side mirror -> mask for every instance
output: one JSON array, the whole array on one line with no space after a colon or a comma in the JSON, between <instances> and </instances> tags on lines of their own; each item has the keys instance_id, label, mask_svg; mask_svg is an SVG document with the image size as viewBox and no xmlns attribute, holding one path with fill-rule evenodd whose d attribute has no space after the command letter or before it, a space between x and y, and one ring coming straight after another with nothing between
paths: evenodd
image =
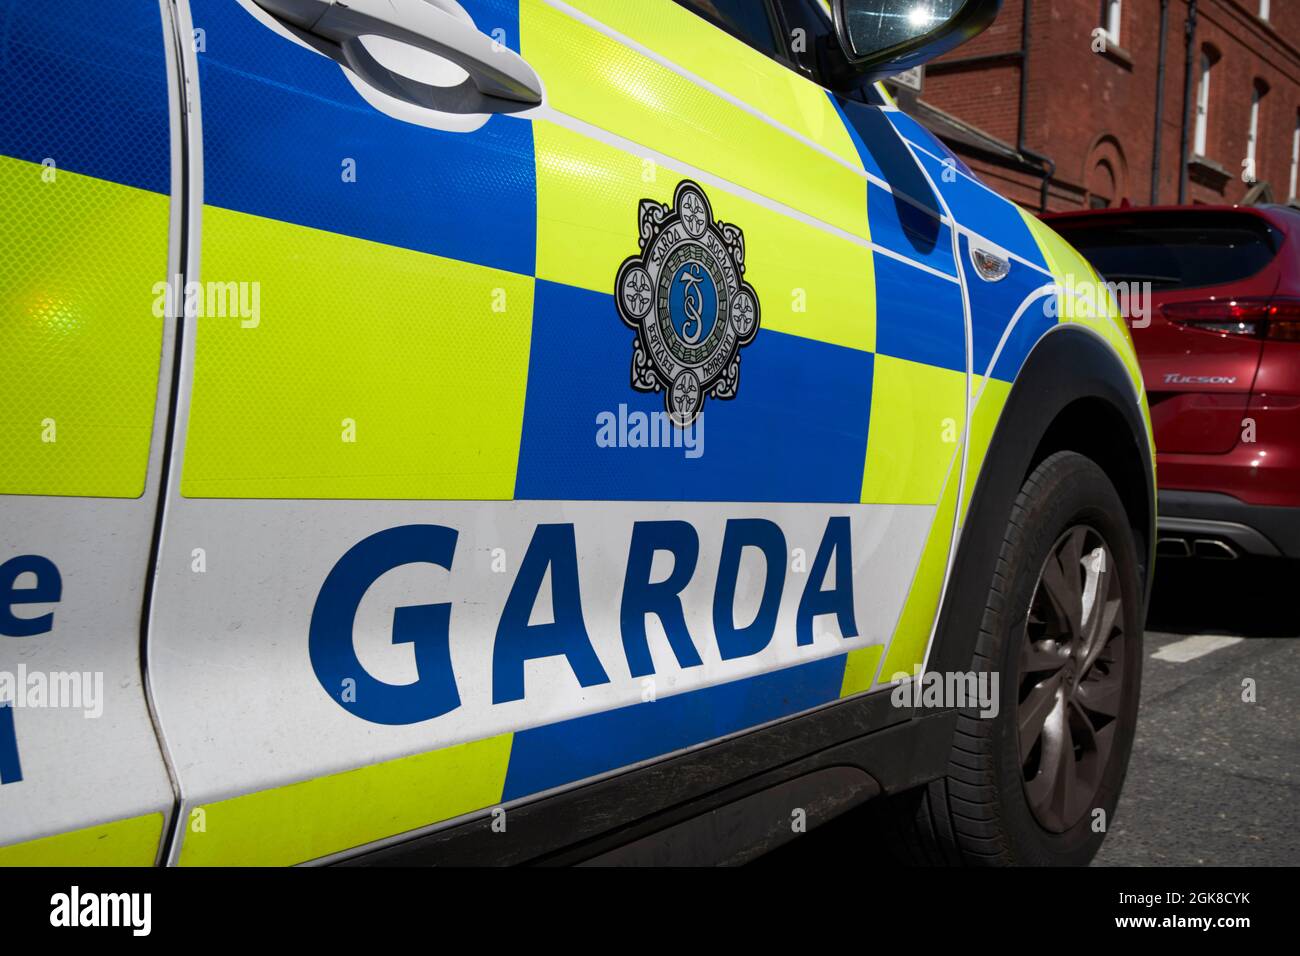
<instances>
[{"instance_id":1,"label":"side mirror","mask_svg":"<svg viewBox=\"0 0 1300 956\"><path fill-rule=\"evenodd\" d=\"M976 36L992 23L1000 9L1002 0L832 0L835 29L846 57L857 74L868 81L910 69L938 56Z\"/></svg>"}]
</instances>

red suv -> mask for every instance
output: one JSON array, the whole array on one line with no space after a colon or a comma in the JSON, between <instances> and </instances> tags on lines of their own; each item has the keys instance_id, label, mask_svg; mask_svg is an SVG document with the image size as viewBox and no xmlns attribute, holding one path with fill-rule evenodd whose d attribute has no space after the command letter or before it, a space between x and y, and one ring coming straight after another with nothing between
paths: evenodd
<instances>
[{"instance_id":1,"label":"red suv","mask_svg":"<svg viewBox=\"0 0 1300 956\"><path fill-rule=\"evenodd\" d=\"M1300 212L1283 206L1201 207L1101 210L1044 216L1119 291L1121 308L1125 303L1147 388L1158 456L1160 554L1231 559L1243 554L1300 558Z\"/></svg>"}]
</instances>

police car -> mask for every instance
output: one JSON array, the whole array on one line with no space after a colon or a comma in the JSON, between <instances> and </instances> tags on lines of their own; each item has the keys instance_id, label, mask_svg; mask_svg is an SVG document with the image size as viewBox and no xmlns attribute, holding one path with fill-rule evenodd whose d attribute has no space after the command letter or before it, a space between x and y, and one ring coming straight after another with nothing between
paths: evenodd
<instances>
[{"instance_id":1,"label":"police car","mask_svg":"<svg viewBox=\"0 0 1300 956\"><path fill-rule=\"evenodd\" d=\"M890 100L877 80L947 51L992 23L999 0L60 0L58 7L0 0L0 699L0 856L8 864L295 864L311 862L693 862L746 859L844 812L885 850L951 863L1084 863L1096 852L1114 810L1133 741L1154 519L1152 450L1146 400L1128 332L1092 269L1048 228L994 192Z\"/></svg>"}]
</instances>

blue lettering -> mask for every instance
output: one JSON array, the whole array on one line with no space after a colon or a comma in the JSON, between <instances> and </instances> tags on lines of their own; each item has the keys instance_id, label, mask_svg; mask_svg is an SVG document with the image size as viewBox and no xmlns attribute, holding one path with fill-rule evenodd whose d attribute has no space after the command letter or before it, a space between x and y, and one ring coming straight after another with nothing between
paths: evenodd
<instances>
[{"instance_id":1,"label":"blue lettering","mask_svg":"<svg viewBox=\"0 0 1300 956\"><path fill-rule=\"evenodd\" d=\"M31 636L49 632L53 625L53 611L32 618L20 618L12 613L12 607L19 604L56 603L61 601L62 582L58 569L49 559L36 555L20 555L0 564L0 634L17 637ZM31 572L36 578L34 586L27 588L16 588L17 579L25 572Z\"/></svg>"},{"instance_id":2,"label":"blue lettering","mask_svg":"<svg viewBox=\"0 0 1300 956\"><path fill-rule=\"evenodd\" d=\"M11 701L2 701L0 705L0 785L15 783L22 781L22 774L14 722L14 708Z\"/></svg>"},{"instance_id":3,"label":"blue lettering","mask_svg":"<svg viewBox=\"0 0 1300 956\"><path fill-rule=\"evenodd\" d=\"M532 659L564 655L582 687L606 683L609 679L590 642L583 617L579 589L575 535L573 524L538 525L498 623L493 659L493 704L524 699L524 661ZM553 623L529 625L528 621L549 567L551 574Z\"/></svg>"},{"instance_id":4,"label":"blue lettering","mask_svg":"<svg viewBox=\"0 0 1300 956\"><path fill-rule=\"evenodd\" d=\"M729 519L726 524L713 607L713 622L721 659L726 660L753 655L763 650L770 642L774 634L785 575L786 545L783 533L777 525L767 519ZM766 578L759 609L754 621L742 628L736 628L734 618L734 603L741 556L745 547L755 547L763 552L766 562Z\"/></svg>"},{"instance_id":5,"label":"blue lettering","mask_svg":"<svg viewBox=\"0 0 1300 956\"><path fill-rule=\"evenodd\" d=\"M345 553L327 576L311 615L308 653L321 686L352 715L378 724L403 725L432 719L459 708L461 700L450 656L451 602L394 608L391 642L413 645L419 678L412 684L390 685L367 673L355 653L354 633L356 610L376 579L405 564L428 563L450 571L459 536L456 530L438 525L407 525L372 534ZM562 656L582 688L611 682L590 637L582 608L575 526L566 523L538 525L510 588L496 628L491 664L492 704L525 700L525 667L529 661ZM689 628L683 595L699 564L700 540L696 527L684 520L652 520L633 523L620 599L619 628L629 674L636 679L656 672L647 636L647 616L657 615L679 669L701 667L704 661ZM780 526L764 518L739 518L725 523L711 618L722 661L759 655L774 639L786 579L787 542ZM842 639L857 638L850 518L829 517L795 614L796 645L812 645L816 618L835 614ZM757 610L751 622L737 627L735 607L742 559L747 548L758 549L766 565ZM530 625L542 589L549 576L553 621ZM657 553L670 553L673 567L663 580L651 581ZM3 741L6 714L0 712L0 769L16 766L16 756L6 765ZM834 561L834 586L825 586ZM57 583L42 593L58 596ZM38 588L22 592L31 600Z\"/></svg>"},{"instance_id":6,"label":"blue lettering","mask_svg":"<svg viewBox=\"0 0 1300 956\"><path fill-rule=\"evenodd\" d=\"M309 636L309 656L318 680L335 701L356 716L372 722L393 725L410 724L440 716L461 705L449 656L450 603L395 608L393 616L392 642L413 644L419 678L413 683L398 686L373 678L358 661L353 641L354 618L364 594L379 577L398 566L414 563L428 563L450 570L457 541L457 531L438 525L405 525L382 531L363 539L340 558L324 582L312 613Z\"/></svg>"},{"instance_id":7,"label":"blue lettering","mask_svg":"<svg viewBox=\"0 0 1300 956\"><path fill-rule=\"evenodd\" d=\"M798 608L796 624L797 644L801 646L813 643L812 624L814 618L831 613L836 614L842 638L857 637L852 588L850 522L847 517L830 517ZM835 586L829 590L820 590L830 564L832 552L835 557Z\"/></svg>"},{"instance_id":8,"label":"blue lettering","mask_svg":"<svg viewBox=\"0 0 1300 956\"><path fill-rule=\"evenodd\" d=\"M696 567L699 550L698 536L693 526L683 521L647 521L634 524L621 602L620 621L623 644L631 676L638 677L653 673L654 669L647 642L645 620L647 614L657 614L681 668L700 666L702 661L692 641L685 621L680 593L689 582ZM654 556L657 551L666 551L674 555L673 571L664 581L652 584L650 578Z\"/></svg>"},{"instance_id":9,"label":"blue lettering","mask_svg":"<svg viewBox=\"0 0 1300 956\"><path fill-rule=\"evenodd\" d=\"M12 607L21 604L57 603L61 601L62 589L61 575L52 561L40 555L19 555L0 564L0 636L27 637L50 632L53 626L53 611L30 618L20 617L12 613ZM12 701L0 701L0 785L16 783L23 779L15 725L15 709ZM17 579L25 573L31 573L36 579L32 587L17 588Z\"/></svg>"}]
</instances>

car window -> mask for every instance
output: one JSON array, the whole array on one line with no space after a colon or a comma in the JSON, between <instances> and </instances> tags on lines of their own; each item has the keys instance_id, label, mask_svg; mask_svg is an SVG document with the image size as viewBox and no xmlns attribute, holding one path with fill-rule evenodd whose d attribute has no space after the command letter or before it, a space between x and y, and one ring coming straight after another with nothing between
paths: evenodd
<instances>
[{"instance_id":1,"label":"car window","mask_svg":"<svg viewBox=\"0 0 1300 956\"><path fill-rule=\"evenodd\" d=\"M834 36L833 24L829 12L816 0L776 0L776 7L781 18L784 22L784 31L789 37L788 53L791 60L807 73L815 77L824 75L826 64L824 60L829 41L838 42Z\"/></svg>"},{"instance_id":2,"label":"car window","mask_svg":"<svg viewBox=\"0 0 1300 956\"><path fill-rule=\"evenodd\" d=\"M1111 217L1097 217L1097 221L1055 222L1051 225L1084 255L1105 279L1112 281L1151 282L1154 289L1194 288L1229 283L1246 278L1262 270L1275 257L1277 245L1272 228L1255 216L1194 215L1146 216L1117 221Z\"/></svg>"},{"instance_id":3,"label":"car window","mask_svg":"<svg viewBox=\"0 0 1300 956\"><path fill-rule=\"evenodd\" d=\"M827 89L835 89L840 95L872 105L882 105L883 101L874 84L855 77L844 55L834 28L828 0L775 0L775 8L782 23L782 31L788 39L787 58L803 73Z\"/></svg>"},{"instance_id":4,"label":"car window","mask_svg":"<svg viewBox=\"0 0 1300 956\"><path fill-rule=\"evenodd\" d=\"M766 4L763 0L675 0L680 4L717 26L725 30L766 55L784 60L784 44L778 41Z\"/></svg>"}]
</instances>

